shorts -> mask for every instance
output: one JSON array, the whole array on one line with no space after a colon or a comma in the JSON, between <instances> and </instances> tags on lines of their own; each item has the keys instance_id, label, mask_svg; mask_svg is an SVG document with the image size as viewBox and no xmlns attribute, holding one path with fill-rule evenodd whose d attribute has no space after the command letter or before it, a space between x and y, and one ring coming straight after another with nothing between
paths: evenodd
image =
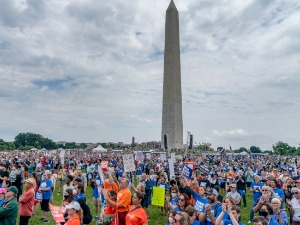
<instances>
[{"instance_id":1,"label":"shorts","mask_svg":"<svg viewBox=\"0 0 300 225\"><path fill-rule=\"evenodd\" d=\"M42 211L46 211L46 212L50 211L49 204L50 199L42 199L41 204L41 209Z\"/></svg>"},{"instance_id":2,"label":"shorts","mask_svg":"<svg viewBox=\"0 0 300 225\"><path fill-rule=\"evenodd\" d=\"M24 174L25 177L28 177L28 171L25 171Z\"/></svg>"},{"instance_id":3,"label":"shorts","mask_svg":"<svg viewBox=\"0 0 300 225\"><path fill-rule=\"evenodd\" d=\"M93 197L93 204L96 205L101 206L101 198L97 198Z\"/></svg>"}]
</instances>

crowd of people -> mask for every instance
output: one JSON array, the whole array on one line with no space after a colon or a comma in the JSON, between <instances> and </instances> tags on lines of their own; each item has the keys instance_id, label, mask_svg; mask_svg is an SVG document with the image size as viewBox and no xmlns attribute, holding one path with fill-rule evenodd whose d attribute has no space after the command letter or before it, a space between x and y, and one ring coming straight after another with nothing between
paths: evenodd
<instances>
[{"instance_id":1,"label":"crowd of people","mask_svg":"<svg viewBox=\"0 0 300 225\"><path fill-rule=\"evenodd\" d=\"M160 154L144 154L144 157L134 161L136 172L126 172L123 163L122 153L118 152L101 153L89 151L69 151L62 157L59 151L17 151L3 151L0 157L0 225L16 224L18 215L19 225L27 225L33 216L40 217L40 222L49 223L51 218L50 211L53 202L54 194L61 198L61 209L64 221L55 222L58 224L73 225L89 224L93 221L100 225L147 225L155 213L159 212L159 224L174 225L242 225L246 223L257 225L300 225L300 182L298 170L299 164L297 158L265 155L261 156L248 156L204 153L200 154L188 154L184 159L178 151L174 162L167 160ZM164 206L149 207L152 203L153 187L163 188L165 193ZM190 177L183 173L187 163L192 164L192 173ZM249 212L245 210L243 217L247 216L247 221L241 221L241 208L246 209L248 205ZM88 201L90 196L86 195L88 188L92 190L92 201ZM175 169L173 174L170 170L170 161ZM208 170L199 169L204 162ZM251 197L251 202L247 202L247 196ZM38 216L37 206L41 209ZM132 151L125 154L133 154Z\"/></svg>"}]
</instances>

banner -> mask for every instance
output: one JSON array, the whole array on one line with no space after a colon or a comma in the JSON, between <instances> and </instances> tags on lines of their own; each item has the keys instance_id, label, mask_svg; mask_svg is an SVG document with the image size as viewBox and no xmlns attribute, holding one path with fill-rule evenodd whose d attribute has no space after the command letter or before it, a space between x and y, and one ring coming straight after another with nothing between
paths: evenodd
<instances>
[{"instance_id":1,"label":"banner","mask_svg":"<svg viewBox=\"0 0 300 225\"><path fill-rule=\"evenodd\" d=\"M174 165L174 161L171 159L168 160L169 164L170 178L170 179L175 178Z\"/></svg>"},{"instance_id":2,"label":"banner","mask_svg":"<svg viewBox=\"0 0 300 225\"><path fill-rule=\"evenodd\" d=\"M191 179L193 173L193 169L192 169L190 164L186 164L183 168L182 175L187 178L190 179Z\"/></svg>"},{"instance_id":3,"label":"banner","mask_svg":"<svg viewBox=\"0 0 300 225\"><path fill-rule=\"evenodd\" d=\"M133 155L131 154L127 154L129 155L124 155L122 156L123 158L124 171L127 172L132 172L136 170L135 168L134 159Z\"/></svg>"},{"instance_id":4,"label":"banner","mask_svg":"<svg viewBox=\"0 0 300 225\"><path fill-rule=\"evenodd\" d=\"M53 217L54 221L59 223L61 222L65 222L64 215L62 211L61 206L56 206L50 203L49 204L51 213Z\"/></svg>"},{"instance_id":5,"label":"banner","mask_svg":"<svg viewBox=\"0 0 300 225\"><path fill-rule=\"evenodd\" d=\"M187 163L190 167L191 168L194 170L194 161L186 161L186 165Z\"/></svg>"},{"instance_id":6,"label":"banner","mask_svg":"<svg viewBox=\"0 0 300 225\"><path fill-rule=\"evenodd\" d=\"M64 164L64 158L60 158L60 164Z\"/></svg>"},{"instance_id":7,"label":"banner","mask_svg":"<svg viewBox=\"0 0 300 225\"><path fill-rule=\"evenodd\" d=\"M152 201L152 205L161 206L163 207L165 202L165 188L157 187L153 187L153 194Z\"/></svg>"}]
</instances>

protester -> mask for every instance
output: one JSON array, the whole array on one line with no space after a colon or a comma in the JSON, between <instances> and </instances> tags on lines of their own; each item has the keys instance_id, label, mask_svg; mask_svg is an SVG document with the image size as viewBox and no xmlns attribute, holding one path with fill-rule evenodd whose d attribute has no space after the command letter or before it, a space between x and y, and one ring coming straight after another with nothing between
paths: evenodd
<instances>
[{"instance_id":1,"label":"protester","mask_svg":"<svg viewBox=\"0 0 300 225\"><path fill-rule=\"evenodd\" d=\"M100 216L101 223L98 224L103 224L105 220L106 223L111 222L110 225L116 225L118 224L117 209L116 200L117 202L117 192L114 190L101 189L104 196L106 203L107 201L107 206L103 213Z\"/></svg>"},{"instance_id":2,"label":"protester","mask_svg":"<svg viewBox=\"0 0 300 225\"><path fill-rule=\"evenodd\" d=\"M131 193L129 189L128 188L129 184L129 180L125 178L123 178L120 183L120 189L117 195L117 211L119 223L119 225L125 225L126 216L129 210L131 198Z\"/></svg>"},{"instance_id":3,"label":"protester","mask_svg":"<svg viewBox=\"0 0 300 225\"><path fill-rule=\"evenodd\" d=\"M218 217L217 217L215 225L230 225L228 224L237 225L244 225L243 223L239 221L240 219L240 212L241 214L240 208L234 205L233 206L229 203L223 203L222 206L222 211ZM223 219L224 216L228 211L229 219Z\"/></svg>"},{"instance_id":4,"label":"protester","mask_svg":"<svg viewBox=\"0 0 300 225\"><path fill-rule=\"evenodd\" d=\"M288 199L286 201L290 208L290 213L292 216L292 224L295 225L300 225L300 193L300 189L298 188L292 188L292 193L294 197L292 200Z\"/></svg>"},{"instance_id":5,"label":"protester","mask_svg":"<svg viewBox=\"0 0 300 225\"><path fill-rule=\"evenodd\" d=\"M187 207L190 205L189 202L189 197L185 194L180 194L178 202L178 204L174 209L174 211L179 212L183 212L186 208Z\"/></svg>"},{"instance_id":6,"label":"protester","mask_svg":"<svg viewBox=\"0 0 300 225\"><path fill-rule=\"evenodd\" d=\"M147 215L145 211L141 205L141 203L144 197L144 194L138 191L134 193L132 197L132 206L130 206L129 210L126 216L126 225L146 225L148 224Z\"/></svg>"},{"instance_id":7,"label":"protester","mask_svg":"<svg viewBox=\"0 0 300 225\"><path fill-rule=\"evenodd\" d=\"M50 208L49 205L52 194L52 182L50 178L51 178L49 173L45 173L43 174L43 178L42 180L38 191L41 192L42 192L42 197L41 206L42 216L40 220L44 222L45 223L50 223L49 216L50 212Z\"/></svg>"},{"instance_id":8,"label":"protester","mask_svg":"<svg viewBox=\"0 0 300 225\"><path fill-rule=\"evenodd\" d=\"M20 196L19 201L19 209L18 213L20 216L20 220L19 225L28 225L29 220L33 213L34 194L34 190L35 182L34 178L30 178L26 180L25 181L25 192Z\"/></svg>"},{"instance_id":9,"label":"protester","mask_svg":"<svg viewBox=\"0 0 300 225\"><path fill-rule=\"evenodd\" d=\"M85 224L89 224L92 220L93 219L89 206L88 206L83 198L80 198L76 201L79 203L82 210L82 223Z\"/></svg>"},{"instance_id":10,"label":"protester","mask_svg":"<svg viewBox=\"0 0 300 225\"><path fill-rule=\"evenodd\" d=\"M287 213L283 210L281 210L281 201L277 198L273 198L271 201L271 205L274 213L270 216L281 225L287 225L288 223L288 217Z\"/></svg>"},{"instance_id":11,"label":"protester","mask_svg":"<svg viewBox=\"0 0 300 225\"><path fill-rule=\"evenodd\" d=\"M18 213L18 207L17 196L18 190L15 186L11 186L7 191L5 195L5 201L2 207L0 207L0 225L16 225L16 220Z\"/></svg>"},{"instance_id":12,"label":"protester","mask_svg":"<svg viewBox=\"0 0 300 225\"><path fill-rule=\"evenodd\" d=\"M5 188L0 188L0 208L2 206L5 201L5 195L7 191Z\"/></svg>"},{"instance_id":13,"label":"protester","mask_svg":"<svg viewBox=\"0 0 300 225\"><path fill-rule=\"evenodd\" d=\"M174 221L171 223L169 224L174 225L190 225L190 219L188 214L184 212L177 212L174 218Z\"/></svg>"}]
</instances>

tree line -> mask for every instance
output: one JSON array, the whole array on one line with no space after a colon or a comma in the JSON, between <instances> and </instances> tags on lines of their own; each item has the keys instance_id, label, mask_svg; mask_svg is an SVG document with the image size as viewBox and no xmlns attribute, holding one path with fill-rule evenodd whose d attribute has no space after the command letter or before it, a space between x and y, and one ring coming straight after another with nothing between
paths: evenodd
<instances>
[{"instance_id":1,"label":"tree line","mask_svg":"<svg viewBox=\"0 0 300 225\"><path fill-rule=\"evenodd\" d=\"M49 150L61 148L66 149L83 149L88 148L86 144L82 143L78 145L74 142L68 142L64 144L58 144L56 143L52 140L48 138L42 136L42 135L29 132L25 133L20 133L15 137L13 142L6 142L2 139L0 139L0 150L13 150L17 149L22 150L29 150L33 148L41 149L45 149Z\"/></svg>"}]
</instances>

